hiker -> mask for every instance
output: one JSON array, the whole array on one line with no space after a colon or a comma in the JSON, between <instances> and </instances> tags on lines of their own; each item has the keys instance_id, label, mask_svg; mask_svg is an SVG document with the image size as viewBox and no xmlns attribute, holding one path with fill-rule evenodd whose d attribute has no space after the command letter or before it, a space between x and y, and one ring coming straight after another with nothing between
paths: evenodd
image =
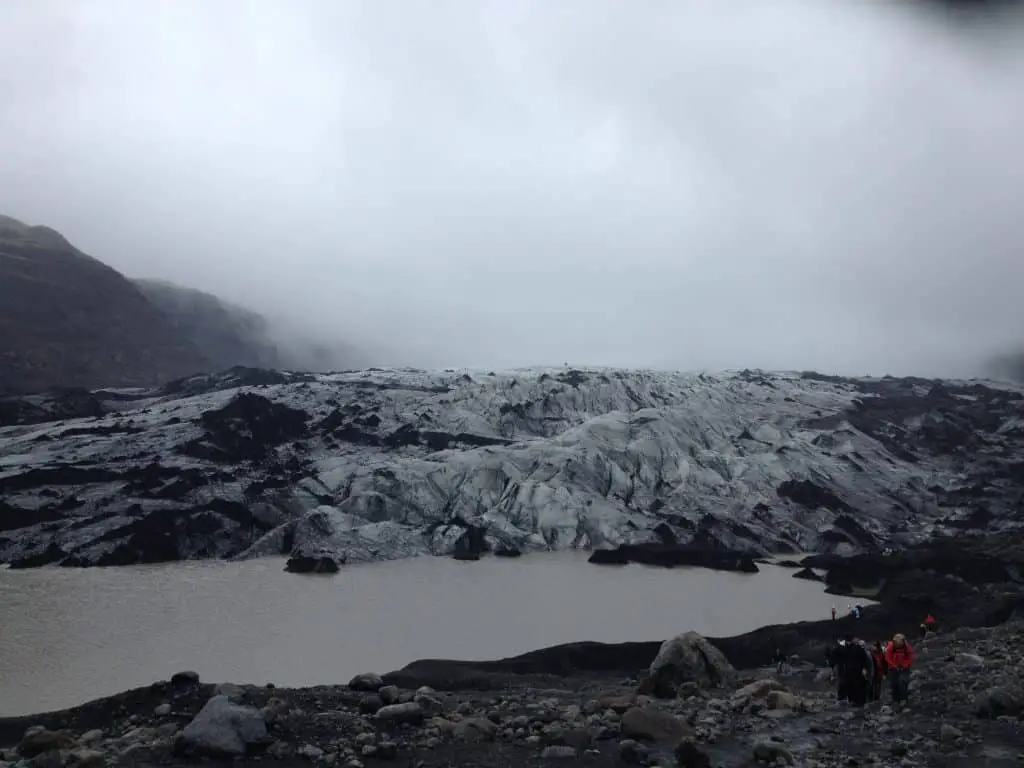
<instances>
[{"instance_id":1,"label":"hiker","mask_svg":"<svg viewBox=\"0 0 1024 768\"><path fill-rule=\"evenodd\" d=\"M874 674L871 695L871 701L880 701L882 684L888 670L888 665L885 658L885 651L880 641L876 641L871 651L872 658L874 663Z\"/></svg>"},{"instance_id":2,"label":"hiker","mask_svg":"<svg viewBox=\"0 0 1024 768\"><path fill-rule=\"evenodd\" d=\"M863 611L863 607L859 604L853 605L853 610L852 612L855 619L860 619Z\"/></svg>"},{"instance_id":3,"label":"hiker","mask_svg":"<svg viewBox=\"0 0 1024 768\"><path fill-rule=\"evenodd\" d=\"M842 667L844 652L844 640L837 640L829 650L827 655L829 661L831 674L830 679L836 682L837 699L840 703L848 699L845 680L842 671Z\"/></svg>"},{"instance_id":4,"label":"hiker","mask_svg":"<svg viewBox=\"0 0 1024 768\"><path fill-rule=\"evenodd\" d=\"M885 660L888 667L891 684L892 698L894 707L902 707L908 698L911 669L913 665L915 656L913 649L903 634L896 633L887 647L885 653Z\"/></svg>"},{"instance_id":5,"label":"hiker","mask_svg":"<svg viewBox=\"0 0 1024 768\"><path fill-rule=\"evenodd\" d=\"M871 683L873 663L869 652L862 644L855 640L852 634L848 634L841 646L841 654L837 670L840 681L840 700L848 699L853 706L859 708L863 707L866 702L869 689Z\"/></svg>"},{"instance_id":6,"label":"hiker","mask_svg":"<svg viewBox=\"0 0 1024 768\"><path fill-rule=\"evenodd\" d=\"M831 608L831 617L833 621L835 621L837 617L837 609L835 604L833 604Z\"/></svg>"},{"instance_id":7,"label":"hiker","mask_svg":"<svg viewBox=\"0 0 1024 768\"><path fill-rule=\"evenodd\" d=\"M782 653L781 649L777 647L773 661L776 665L777 674L781 676L787 671L788 661L788 657Z\"/></svg>"}]
</instances>

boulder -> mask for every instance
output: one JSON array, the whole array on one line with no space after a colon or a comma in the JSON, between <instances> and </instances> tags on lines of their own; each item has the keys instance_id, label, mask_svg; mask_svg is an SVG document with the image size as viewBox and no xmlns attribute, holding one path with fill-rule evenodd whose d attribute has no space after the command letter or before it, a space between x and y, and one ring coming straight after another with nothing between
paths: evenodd
<instances>
[{"instance_id":1,"label":"boulder","mask_svg":"<svg viewBox=\"0 0 1024 768\"><path fill-rule=\"evenodd\" d=\"M41 729L28 732L18 745L17 751L23 757L29 759L50 751L68 750L77 746L74 739L67 731L52 731L45 729Z\"/></svg>"},{"instance_id":2,"label":"boulder","mask_svg":"<svg viewBox=\"0 0 1024 768\"><path fill-rule=\"evenodd\" d=\"M653 695L664 698L672 697L681 684L694 682L704 687L718 686L732 679L736 672L723 653L698 633L690 631L663 642L649 669L647 685Z\"/></svg>"},{"instance_id":3,"label":"boulder","mask_svg":"<svg viewBox=\"0 0 1024 768\"><path fill-rule=\"evenodd\" d=\"M227 696L219 695L211 698L182 732L179 747L188 753L216 757L230 757L243 756L257 747L265 745L269 740L264 716L259 710L233 703Z\"/></svg>"},{"instance_id":4,"label":"boulder","mask_svg":"<svg viewBox=\"0 0 1024 768\"><path fill-rule=\"evenodd\" d=\"M318 574L334 574L339 572L340 568L336 559L330 556L300 556L289 557L286 563L284 570L292 573L309 574L313 573Z\"/></svg>"},{"instance_id":5,"label":"boulder","mask_svg":"<svg viewBox=\"0 0 1024 768\"><path fill-rule=\"evenodd\" d=\"M420 705L414 702L407 702L405 703L393 704L382 707L376 714L376 719L381 722L385 722L397 724L406 724L417 725L421 724L424 719L424 712Z\"/></svg>"},{"instance_id":6,"label":"boulder","mask_svg":"<svg viewBox=\"0 0 1024 768\"><path fill-rule=\"evenodd\" d=\"M623 714L621 720L621 732L624 737L655 742L677 743L683 739L693 737L693 732L689 725L680 717L653 707L633 707Z\"/></svg>"},{"instance_id":7,"label":"boulder","mask_svg":"<svg viewBox=\"0 0 1024 768\"><path fill-rule=\"evenodd\" d=\"M355 676L349 683L348 687L355 691L376 693L385 685L384 680L378 675L374 673L363 673Z\"/></svg>"}]
</instances>

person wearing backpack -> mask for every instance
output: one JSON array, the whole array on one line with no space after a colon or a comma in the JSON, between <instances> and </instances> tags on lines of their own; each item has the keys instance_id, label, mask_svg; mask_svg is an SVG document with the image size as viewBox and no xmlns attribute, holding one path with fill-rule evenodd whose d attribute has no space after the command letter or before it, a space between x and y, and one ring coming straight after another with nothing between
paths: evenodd
<instances>
[{"instance_id":1,"label":"person wearing backpack","mask_svg":"<svg viewBox=\"0 0 1024 768\"><path fill-rule=\"evenodd\" d=\"M915 659L914 650L903 634L896 633L887 647L885 653L885 660L889 670L893 704L897 708L904 707L909 696L910 675Z\"/></svg>"}]
</instances>

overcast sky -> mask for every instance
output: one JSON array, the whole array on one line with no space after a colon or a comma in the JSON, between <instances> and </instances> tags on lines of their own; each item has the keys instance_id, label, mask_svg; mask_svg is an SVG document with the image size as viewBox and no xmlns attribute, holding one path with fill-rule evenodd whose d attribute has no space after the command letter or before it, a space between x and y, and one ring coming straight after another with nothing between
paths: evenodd
<instances>
[{"instance_id":1,"label":"overcast sky","mask_svg":"<svg viewBox=\"0 0 1024 768\"><path fill-rule=\"evenodd\" d=\"M288 313L323 335L387 351L393 363L498 367L539 363L699 368L816 368L839 372L960 373L991 351L1024 340L1024 41L1016 24L968 25L916 10L909 4L832 0L286 0L0 0L0 212L59 229L80 248L132 276L157 276L214 292L259 310Z\"/></svg>"}]
</instances>

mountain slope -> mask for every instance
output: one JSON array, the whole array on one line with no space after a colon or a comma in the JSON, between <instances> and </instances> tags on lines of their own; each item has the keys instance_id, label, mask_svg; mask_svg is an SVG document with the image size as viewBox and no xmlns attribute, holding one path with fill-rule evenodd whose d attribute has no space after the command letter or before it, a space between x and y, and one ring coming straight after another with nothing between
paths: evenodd
<instances>
[{"instance_id":1,"label":"mountain slope","mask_svg":"<svg viewBox=\"0 0 1024 768\"><path fill-rule=\"evenodd\" d=\"M163 314L122 274L78 250L57 232L45 227L30 226L6 216L0 216L0 390L36 390L56 386L146 385L208 369L209 363L194 345L172 328Z\"/></svg>"},{"instance_id":2,"label":"mountain slope","mask_svg":"<svg viewBox=\"0 0 1024 768\"><path fill-rule=\"evenodd\" d=\"M672 536L680 541L769 552L867 550L921 540L940 530L997 529L1021 524L1024 481L1024 395L1018 390L983 384L903 379L843 379L812 374L731 373L716 376L615 370L521 370L497 373L374 370L320 376L237 370L224 375L194 377L131 402L106 402L106 416L0 429L0 560L26 566L58 562L75 565L279 554L353 562L470 549L600 547Z\"/></svg>"},{"instance_id":3,"label":"mountain slope","mask_svg":"<svg viewBox=\"0 0 1024 768\"><path fill-rule=\"evenodd\" d=\"M272 322L262 315L224 300L211 294L162 280L148 279L134 279L135 284L182 335L191 341L212 363L212 370L221 370L236 366L318 371L345 369L368 365L367 356L349 345L332 339L329 343L318 343L309 328L288 328L286 323Z\"/></svg>"},{"instance_id":4,"label":"mountain slope","mask_svg":"<svg viewBox=\"0 0 1024 768\"><path fill-rule=\"evenodd\" d=\"M232 304L208 293L156 279L133 279L133 283L167 318L173 327L199 349L208 360L212 361L214 371L237 366L274 368L286 367L277 349L268 339L269 328L266 319L257 313Z\"/></svg>"}]
</instances>

